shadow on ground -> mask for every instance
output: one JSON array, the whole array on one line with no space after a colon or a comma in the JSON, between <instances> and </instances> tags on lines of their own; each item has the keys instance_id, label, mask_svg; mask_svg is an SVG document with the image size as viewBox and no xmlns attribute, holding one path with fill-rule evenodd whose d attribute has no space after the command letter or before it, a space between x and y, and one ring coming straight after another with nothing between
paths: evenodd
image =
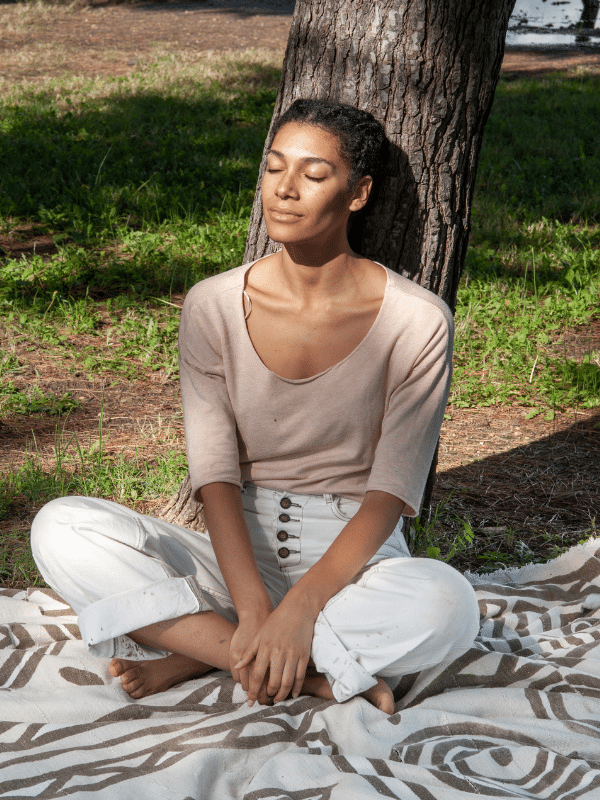
<instances>
[{"instance_id":1,"label":"shadow on ground","mask_svg":"<svg viewBox=\"0 0 600 800\"><path fill-rule=\"evenodd\" d=\"M164 0L145 0L133 3L131 7L135 10L142 12L190 11L212 9L221 13L230 13L242 18L258 15L281 15L288 16L294 13L295 2L287 0L250 0L246 2L242 0L197 0L190 2L182 2L178 0L164 2ZM109 0L105 3L100 0L100 2L91 2L90 5L97 6L114 4Z\"/></svg>"},{"instance_id":2,"label":"shadow on ground","mask_svg":"<svg viewBox=\"0 0 600 800\"><path fill-rule=\"evenodd\" d=\"M575 545L582 538L587 538L600 520L600 413L591 413L571 426L544 437L465 465L438 472L433 502L438 505L438 521L443 531L460 530L460 520L468 520L476 535L472 547L451 562L457 567L475 569L497 562L500 566L521 563L528 558L527 548L531 550L533 559L555 555L557 547Z\"/></svg>"},{"instance_id":3,"label":"shadow on ground","mask_svg":"<svg viewBox=\"0 0 600 800\"><path fill-rule=\"evenodd\" d=\"M215 11L235 13L241 16L264 15L288 15L293 14L295 6L295 0L251 0L247 2L243 0L191 0L187 2L179 0L135 0L126 4L138 11L187 11L215 9ZM87 2L81 1L77 4L81 6L101 7L121 5L120 0L91 0ZM16 5L23 0L0 0L0 5ZM58 4L69 5L69 1L62 3L58 0Z\"/></svg>"}]
</instances>

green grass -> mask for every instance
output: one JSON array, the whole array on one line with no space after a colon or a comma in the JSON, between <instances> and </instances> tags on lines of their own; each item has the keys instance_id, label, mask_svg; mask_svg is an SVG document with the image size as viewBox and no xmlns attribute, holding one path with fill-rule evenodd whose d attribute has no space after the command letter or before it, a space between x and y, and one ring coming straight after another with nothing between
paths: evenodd
<instances>
[{"instance_id":1,"label":"green grass","mask_svg":"<svg viewBox=\"0 0 600 800\"><path fill-rule=\"evenodd\" d=\"M576 361L561 349L561 335L568 331L583 331L591 320L600 316L600 155L596 144L600 139L600 75L551 76L541 78L500 81L486 129L478 173L472 217L472 236L456 309L457 335L454 381L451 402L459 408L514 403L532 408L532 414L543 411L549 420L557 410L594 407L600 404L599 352L592 350L584 361Z\"/></svg>"},{"instance_id":2,"label":"green grass","mask_svg":"<svg viewBox=\"0 0 600 800\"><path fill-rule=\"evenodd\" d=\"M103 452L101 444L83 448L74 436L65 443L58 441L55 448L56 468L50 474L44 468L34 452L24 465L7 473L0 507L4 512L16 503L40 505L55 497L73 494L108 497L126 505L133 505L140 500L174 492L187 470L185 454L180 451L173 451L149 461L138 456L110 455Z\"/></svg>"},{"instance_id":3,"label":"green grass","mask_svg":"<svg viewBox=\"0 0 600 800\"><path fill-rule=\"evenodd\" d=\"M83 245L106 241L123 225L132 229L170 222L179 225L210 219L231 200L247 207L255 184L257 154L261 152L275 97L276 70L263 64L239 63L229 69L226 81L218 81L211 75L195 81L191 75L168 77L176 62L165 60L129 79L121 78L98 82L57 81L40 90L27 90L3 104L1 133L0 216L33 219L60 231L60 235Z\"/></svg>"},{"instance_id":4,"label":"green grass","mask_svg":"<svg viewBox=\"0 0 600 800\"><path fill-rule=\"evenodd\" d=\"M592 408L600 405L600 370L598 366L599 352L589 352L579 364L561 352L561 335L566 329L579 330L585 341L585 325L600 314L600 228L577 229L573 224L563 224L542 219L532 232L522 232L520 249L516 252L482 246L469 252L456 312L457 344L455 355L455 376L450 403L457 407L487 406L506 403L532 407L531 416L544 410L548 419L552 419L555 412L575 408Z\"/></svg>"},{"instance_id":5,"label":"green grass","mask_svg":"<svg viewBox=\"0 0 600 800\"><path fill-rule=\"evenodd\" d=\"M20 415L47 414L53 416L61 416L69 413L80 405L79 401L73 399L71 392L66 392L61 396L43 393L36 385L26 392L20 391L12 382L4 384L0 398L0 413L7 416Z\"/></svg>"},{"instance_id":6,"label":"green grass","mask_svg":"<svg viewBox=\"0 0 600 800\"><path fill-rule=\"evenodd\" d=\"M187 471L187 462L183 451L172 451L152 459L123 455L111 456L103 452L102 441L91 447L83 448L75 437L64 443L58 436L55 448L55 468L50 472L35 452L20 468L11 469L3 475L3 487L0 496L0 518L18 517L32 508L39 508L51 499L69 494L88 496L106 497L133 508L141 500L174 492ZM0 552L0 585L35 585L42 582L31 556L28 531L16 525L4 538Z\"/></svg>"},{"instance_id":7,"label":"green grass","mask_svg":"<svg viewBox=\"0 0 600 800\"><path fill-rule=\"evenodd\" d=\"M519 234L519 222L531 223L544 218L564 222L600 222L600 158L597 145L600 126L598 112L600 76L591 74L565 76L556 74L530 79L509 80L501 78L495 97L492 113L486 126L485 141L478 172L474 222L493 246L505 246L506 233Z\"/></svg>"},{"instance_id":8,"label":"green grass","mask_svg":"<svg viewBox=\"0 0 600 800\"><path fill-rule=\"evenodd\" d=\"M80 401L69 393L41 391L37 377L25 377L23 359L28 352L60 362L63 370L111 385L160 371L163 381L177 381L176 336L182 294L197 280L241 263L257 170L276 95L278 69L263 56L248 54L236 60L214 60L188 67L164 58L124 78L89 81L74 77L50 80L40 87L11 86L0 101L0 235L19 236L22 224L34 224L36 234L51 234L59 248L56 255L0 260L0 413L26 417L69 414ZM560 410L593 408L600 403L599 354L592 350L582 357L571 355L564 335L583 331L599 315L600 273L600 75L500 81L482 152L473 210L473 234L458 298L455 374L451 404L463 408L516 403L548 418ZM2 469L0 518L14 519L54 496L76 492L95 494L130 503L168 495L185 470L182 459L172 456L149 464L146 459L99 453L59 440L51 466L35 452L22 466ZM438 541L422 528L420 549L447 560L474 551L491 563L526 563L532 551L509 532L500 540L483 546L467 520L446 518L449 534ZM4 553L16 552L24 534L18 523ZM16 559L15 574L34 582L36 573ZM7 573L11 559L4 555L5 581L17 581ZM548 555L560 544L550 541L544 551Z\"/></svg>"}]
</instances>

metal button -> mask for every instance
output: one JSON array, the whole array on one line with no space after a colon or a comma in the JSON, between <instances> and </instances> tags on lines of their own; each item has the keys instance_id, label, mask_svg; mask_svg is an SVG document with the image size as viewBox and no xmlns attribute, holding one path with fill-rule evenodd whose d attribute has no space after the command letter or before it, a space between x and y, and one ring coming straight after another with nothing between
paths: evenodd
<instances>
[{"instance_id":1,"label":"metal button","mask_svg":"<svg viewBox=\"0 0 600 800\"><path fill-rule=\"evenodd\" d=\"M291 498L287 497L283 497L280 501L280 506L286 509L290 508L292 504Z\"/></svg>"},{"instance_id":2,"label":"metal button","mask_svg":"<svg viewBox=\"0 0 600 800\"><path fill-rule=\"evenodd\" d=\"M289 548L283 547L278 550L278 555L282 558L287 558L290 554Z\"/></svg>"},{"instance_id":3,"label":"metal button","mask_svg":"<svg viewBox=\"0 0 600 800\"><path fill-rule=\"evenodd\" d=\"M286 541L288 538L288 534L286 531L282 530L277 533L277 539L282 542Z\"/></svg>"},{"instance_id":4,"label":"metal button","mask_svg":"<svg viewBox=\"0 0 600 800\"><path fill-rule=\"evenodd\" d=\"M286 523L290 521L290 517L288 514L284 513L282 514L280 514L278 518L279 520L280 521Z\"/></svg>"}]
</instances>

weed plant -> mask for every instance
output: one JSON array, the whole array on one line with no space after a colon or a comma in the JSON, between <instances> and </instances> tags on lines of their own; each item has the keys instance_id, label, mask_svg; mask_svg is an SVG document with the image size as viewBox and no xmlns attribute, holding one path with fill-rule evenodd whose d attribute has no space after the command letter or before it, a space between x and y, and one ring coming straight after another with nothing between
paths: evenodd
<instances>
[{"instance_id":1,"label":"weed plant","mask_svg":"<svg viewBox=\"0 0 600 800\"><path fill-rule=\"evenodd\" d=\"M598 537L599 533L595 520L582 529L569 536L543 531L530 532L525 543L523 533L507 525L474 527L469 517L463 518L452 509L452 492L432 509L428 519L415 518L407 530L406 537L413 555L438 559L450 563L460 569L488 573L501 569L516 568L529 564L542 563L561 554L575 544L582 544L591 537Z\"/></svg>"},{"instance_id":2,"label":"weed plant","mask_svg":"<svg viewBox=\"0 0 600 800\"><path fill-rule=\"evenodd\" d=\"M38 351L61 361L65 370L110 383L137 379L160 370L164 380L177 380L176 342L179 308L186 290L199 279L241 263L257 171L277 91L278 68L265 54L248 52L232 60L212 57L193 65L162 58L124 78L90 81L75 77L48 80L43 86L6 86L0 102L0 235L18 240L27 225L37 234L53 235L57 254L0 259L0 413L5 415L64 414L76 409L76 397L43 392L34 381L22 379L23 353ZM457 407L517 404L549 418L558 410L595 407L600 401L599 353L591 347L584 355L570 353L567 334L578 335L600 315L600 75L577 75L501 81L486 131L474 201L472 238L457 304L456 368L451 403ZM44 469L35 453L19 469L3 464L0 514L12 519L16 507L34 509L53 496L73 492L91 493L127 502L166 496L185 468L176 458L153 463L88 454L65 460L61 444L56 451L54 472ZM477 546L477 531L467 531L468 521L455 520L456 535L441 542L421 537L434 556L453 559ZM511 547L507 557L525 563L530 556ZM18 567L30 582L36 574Z\"/></svg>"}]
</instances>

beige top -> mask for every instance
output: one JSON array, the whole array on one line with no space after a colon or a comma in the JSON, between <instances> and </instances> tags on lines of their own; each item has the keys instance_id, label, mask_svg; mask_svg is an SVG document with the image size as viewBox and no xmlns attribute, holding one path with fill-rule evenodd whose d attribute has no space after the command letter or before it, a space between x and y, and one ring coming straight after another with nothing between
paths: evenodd
<instances>
[{"instance_id":1,"label":"beige top","mask_svg":"<svg viewBox=\"0 0 600 800\"><path fill-rule=\"evenodd\" d=\"M188 459L193 494L206 483L225 482L240 485L245 479L266 488L305 494L335 494L361 501L367 490L382 490L398 497L408 505L407 515L416 515L439 434L450 385L453 320L447 305L432 293L386 268L387 282L381 308L367 335L345 359L313 377L297 380L280 377L267 368L256 353L246 327L243 300L245 277L251 263L198 282L189 292L184 302L179 335L180 375Z\"/></svg>"}]
</instances>

